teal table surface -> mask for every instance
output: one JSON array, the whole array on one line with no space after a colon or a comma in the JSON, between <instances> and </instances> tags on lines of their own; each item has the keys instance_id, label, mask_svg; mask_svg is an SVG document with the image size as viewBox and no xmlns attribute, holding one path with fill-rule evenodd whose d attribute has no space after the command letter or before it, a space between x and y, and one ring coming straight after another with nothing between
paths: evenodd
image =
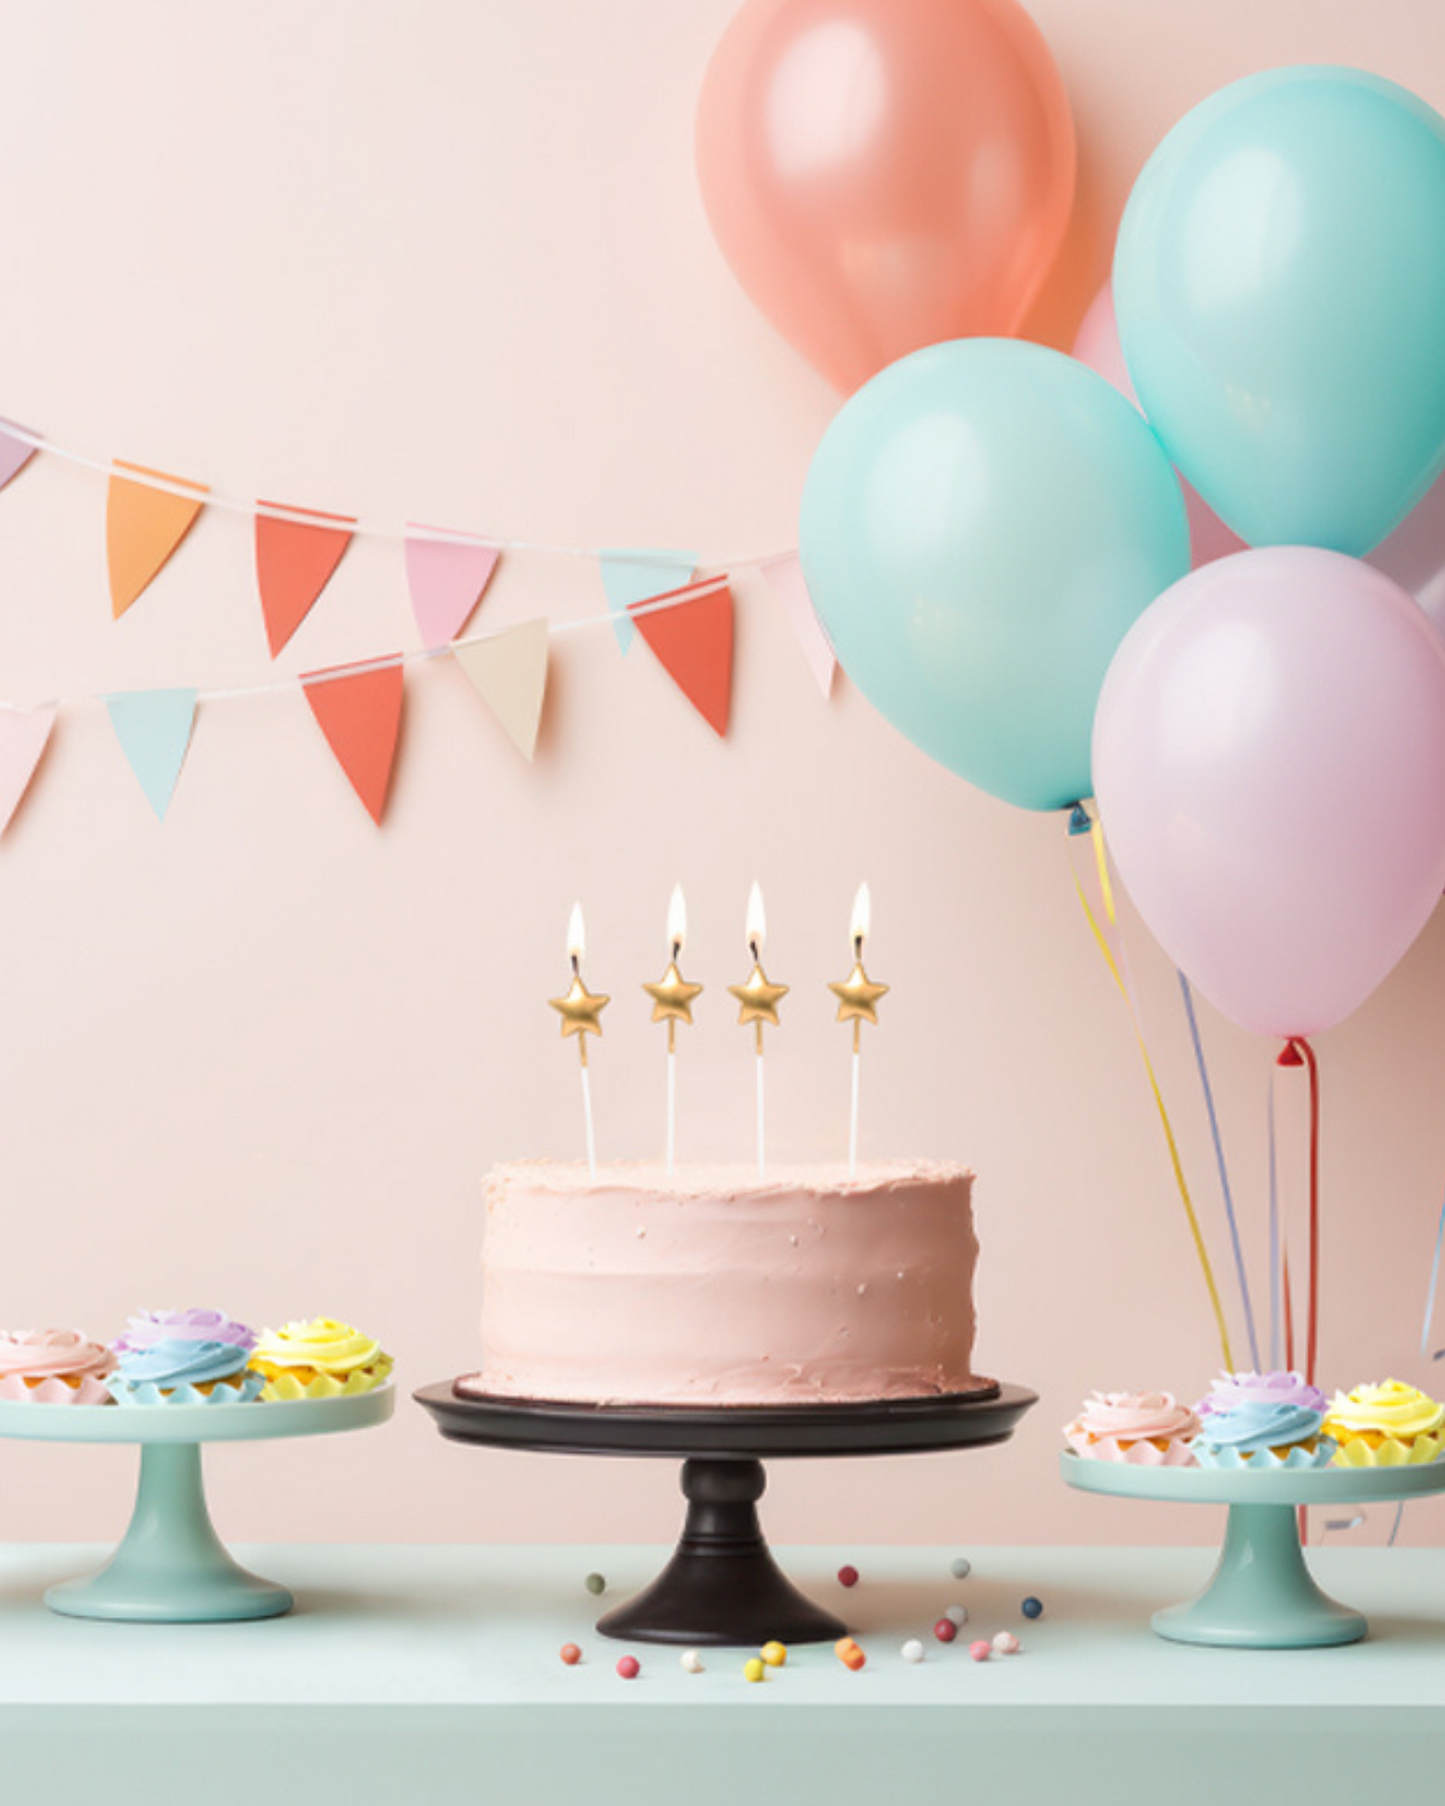
<instances>
[{"instance_id":1,"label":"teal table surface","mask_svg":"<svg viewBox=\"0 0 1445 1806\"><path fill-rule=\"evenodd\" d=\"M744 1680L744 1651L703 1651L704 1673L684 1673L675 1650L639 1645L640 1677L628 1683L613 1672L626 1647L595 1636L593 1619L656 1572L663 1553L649 1548L278 1546L237 1550L295 1592L292 1615L249 1623L158 1625L62 1619L44 1609L42 1591L101 1553L69 1546L16 1545L0 1551L0 1794L37 1806L103 1796L108 1806L155 1801L160 1776L211 1804L271 1791L277 1806L315 1786L356 1806L375 1801L721 1801L904 1800L964 1784L1008 1798L1082 1802L1276 1800L1282 1788L1307 1788L1316 1802L1368 1797L1387 1773L1394 1798L1424 1798L1436 1785L1445 1733L1445 1550L1323 1547L1310 1555L1321 1582L1368 1612L1371 1636L1348 1648L1281 1651L1220 1650L1162 1643L1148 1628L1153 1609L1203 1588L1217 1557L1212 1549L895 1548L779 1551L806 1590L847 1617L869 1660L859 1674L844 1669L829 1645L799 1648L761 1685ZM967 1644L1004 1628L1018 1634L1021 1653L975 1664ZM930 1627L955 1602L970 1612L958 1642L937 1644ZM925 1661L905 1664L899 1650L908 1636L925 1642ZM608 1593L593 1600L582 1583L592 1569L607 1575ZM863 1574L851 1591L832 1578L845 1559ZM566 1668L557 1654L567 1640L582 1646L583 1662ZM948 1562L965 1552L974 1565L967 1579L953 1580ZM1041 1620L1022 1617L1025 1594L1044 1600Z\"/></svg>"}]
</instances>

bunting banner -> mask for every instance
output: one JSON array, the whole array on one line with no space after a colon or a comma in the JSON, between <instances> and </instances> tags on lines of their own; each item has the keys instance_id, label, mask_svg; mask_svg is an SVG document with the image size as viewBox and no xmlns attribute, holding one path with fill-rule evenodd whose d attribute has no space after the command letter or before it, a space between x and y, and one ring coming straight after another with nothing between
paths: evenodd
<instances>
[{"instance_id":1,"label":"bunting banner","mask_svg":"<svg viewBox=\"0 0 1445 1806\"><path fill-rule=\"evenodd\" d=\"M117 459L107 487L107 558L113 617L119 619L144 591L188 533L203 509L206 487ZM152 478L173 486L165 490L122 473ZM175 490L193 491L194 499Z\"/></svg>"},{"instance_id":2,"label":"bunting banner","mask_svg":"<svg viewBox=\"0 0 1445 1806\"><path fill-rule=\"evenodd\" d=\"M356 793L378 827L382 820L397 746L403 694L403 670L401 657L365 668L313 672L300 679L312 711L337 760Z\"/></svg>"},{"instance_id":3,"label":"bunting banner","mask_svg":"<svg viewBox=\"0 0 1445 1806\"><path fill-rule=\"evenodd\" d=\"M635 625L669 675L720 738L726 735L730 710L733 640L733 597L726 581L712 579L696 587L695 596L685 590L632 605L630 612Z\"/></svg>"},{"instance_id":4,"label":"bunting banner","mask_svg":"<svg viewBox=\"0 0 1445 1806\"><path fill-rule=\"evenodd\" d=\"M131 767L158 819L164 821L190 742L198 694L196 688L173 688L121 693L105 698L112 726Z\"/></svg>"},{"instance_id":5,"label":"bunting banner","mask_svg":"<svg viewBox=\"0 0 1445 1806\"><path fill-rule=\"evenodd\" d=\"M261 502L255 517L255 543L258 586L271 656L276 657L304 620L329 581L351 541L355 518Z\"/></svg>"},{"instance_id":6,"label":"bunting banner","mask_svg":"<svg viewBox=\"0 0 1445 1806\"><path fill-rule=\"evenodd\" d=\"M455 647L452 654L515 746L530 763L534 757L547 679L551 632L546 619L537 619L473 643Z\"/></svg>"},{"instance_id":7,"label":"bunting banner","mask_svg":"<svg viewBox=\"0 0 1445 1806\"><path fill-rule=\"evenodd\" d=\"M799 557L794 553L764 563L760 568L788 617L810 670L824 698L830 698L837 662L833 647L818 617L809 593Z\"/></svg>"},{"instance_id":8,"label":"bunting banner","mask_svg":"<svg viewBox=\"0 0 1445 1806\"><path fill-rule=\"evenodd\" d=\"M22 435L23 429L11 429L8 423L0 422L0 489L5 488L35 454L38 448L33 435Z\"/></svg>"},{"instance_id":9,"label":"bunting banner","mask_svg":"<svg viewBox=\"0 0 1445 1806\"><path fill-rule=\"evenodd\" d=\"M0 713L0 834L7 828L25 793L49 741L57 713L54 705L32 710Z\"/></svg>"},{"instance_id":10,"label":"bunting banner","mask_svg":"<svg viewBox=\"0 0 1445 1806\"><path fill-rule=\"evenodd\" d=\"M618 642L624 657L630 649L636 630L631 610L637 605L676 591L691 582L697 561L692 553L638 548L599 552L598 557L601 578Z\"/></svg>"},{"instance_id":11,"label":"bunting banner","mask_svg":"<svg viewBox=\"0 0 1445 1806\"><path fill-rule=\"evenodd\" d=\"M406 572L413 612L424 648L443 646L456 638L479 603L499 561L500 549L494 542L444 529L407 525L405 545Z\"/></svg>"}]
</instances>

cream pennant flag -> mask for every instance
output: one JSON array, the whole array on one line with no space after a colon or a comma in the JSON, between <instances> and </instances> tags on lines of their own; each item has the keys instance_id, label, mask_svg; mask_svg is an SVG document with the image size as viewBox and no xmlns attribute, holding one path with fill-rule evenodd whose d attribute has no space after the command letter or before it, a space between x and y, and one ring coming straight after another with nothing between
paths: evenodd
<instances>
[{"instance_id":1,"label":"cream pennant flag","mask_svg":"<svg viewBox=\"0 0 1445 1806\"><path fill-rule=\"evenodd\" d=\"M833 647L818 617L797 554L790 554L766 563L760 568L788 616L808 666L824 698L830 697L837 662Z\"/></svg>"},{"instance_id":2,"label":"cream pennant flag","mask_svg":"<svg viewBox=\"0 0 1445 1806\"><path fill-rule=\"evenodd\" d=\"M453 656L525 759L532 760L538 734L547 678L550 638L549 622L542 617L484 639L452 647Z\"/></svg>"}]
</instances>

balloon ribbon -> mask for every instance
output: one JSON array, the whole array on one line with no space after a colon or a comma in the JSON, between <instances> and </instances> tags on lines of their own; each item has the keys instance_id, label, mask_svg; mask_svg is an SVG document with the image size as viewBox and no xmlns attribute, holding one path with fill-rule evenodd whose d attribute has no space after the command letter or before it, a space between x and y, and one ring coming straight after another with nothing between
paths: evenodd
<instances>
[{"instance_id":1,"label":"balloon ribbon","mask_svg":"<svg viewBox=\"0 0 1445 1806\"><path fill-rule=\"evenodd\" d=\"M1171 1165L1215 1318L1226 1369L1233 1372L1234 1366L1227 1327L1215 1278L1189 1190L1177 1144L1150 1053L1147 1046L1131 992L1071 860L1071 874L1092 935L1125 1002L1166 1141ZM1117 931L1117 917L1101 824L1095 819L1089 823L1104 910L1111 929Z\"/></svg>"},{"instance_id":2,"label":"balloon ribbon","mask_svg":"<svg viewBox=\"0 0 1445 1806\"><path fill-rule=\"evenodd\" d=\"M1277 1064L1285 1068L1303 1066L1307 1069L1309 1085L1309 1200L1308 1295L1305 1358L1305 1377L1308 1384L1314 1384L1318 1341L1319 1240L1319 1153L1320 1091L1317 1060L1307 1040L1301 1037L1291 1037L1278 1057Z\"/></svg>"}]
</instances>

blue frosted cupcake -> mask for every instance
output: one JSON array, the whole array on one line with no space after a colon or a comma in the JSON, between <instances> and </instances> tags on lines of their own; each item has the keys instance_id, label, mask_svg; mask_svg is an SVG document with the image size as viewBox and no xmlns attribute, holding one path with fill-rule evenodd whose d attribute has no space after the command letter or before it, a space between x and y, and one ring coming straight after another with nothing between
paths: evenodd
<instances>
[{"instance_id":1,"label":"blue frosted cupcake","mask_svg":"<svg viewBox=\"0 0 1445 1806\"><path fill-rule=\"evenodd\" d=\"M192 1310L173 1312L145 1312L133 1317L125 1334L114 1345L118 1366L105 1382L118 1404L136 1406L183 1404L216 1405L253 1402L265 1381L249 1369L250 1355L256 1341L255 1331L212 1310Z\"/></svg>"},{"instance_id":2,"label":"blue frosted cupcake","mask_svg":"<svg viewBox=\"0 0 1445 1806\"><path fill-rule=\"evenodd\" d=\"M1304 1469L1327 1466L1335 1454L1335 1441L1321 1433L1328 1405L1325 1395L1295 1372L1260 1374L1250 1372L1220 1375L1209 1396L1196 1407L1203 1427L1191 1446L1200 1466L1217 1468Z\"/></svg>"}]
</instances>

